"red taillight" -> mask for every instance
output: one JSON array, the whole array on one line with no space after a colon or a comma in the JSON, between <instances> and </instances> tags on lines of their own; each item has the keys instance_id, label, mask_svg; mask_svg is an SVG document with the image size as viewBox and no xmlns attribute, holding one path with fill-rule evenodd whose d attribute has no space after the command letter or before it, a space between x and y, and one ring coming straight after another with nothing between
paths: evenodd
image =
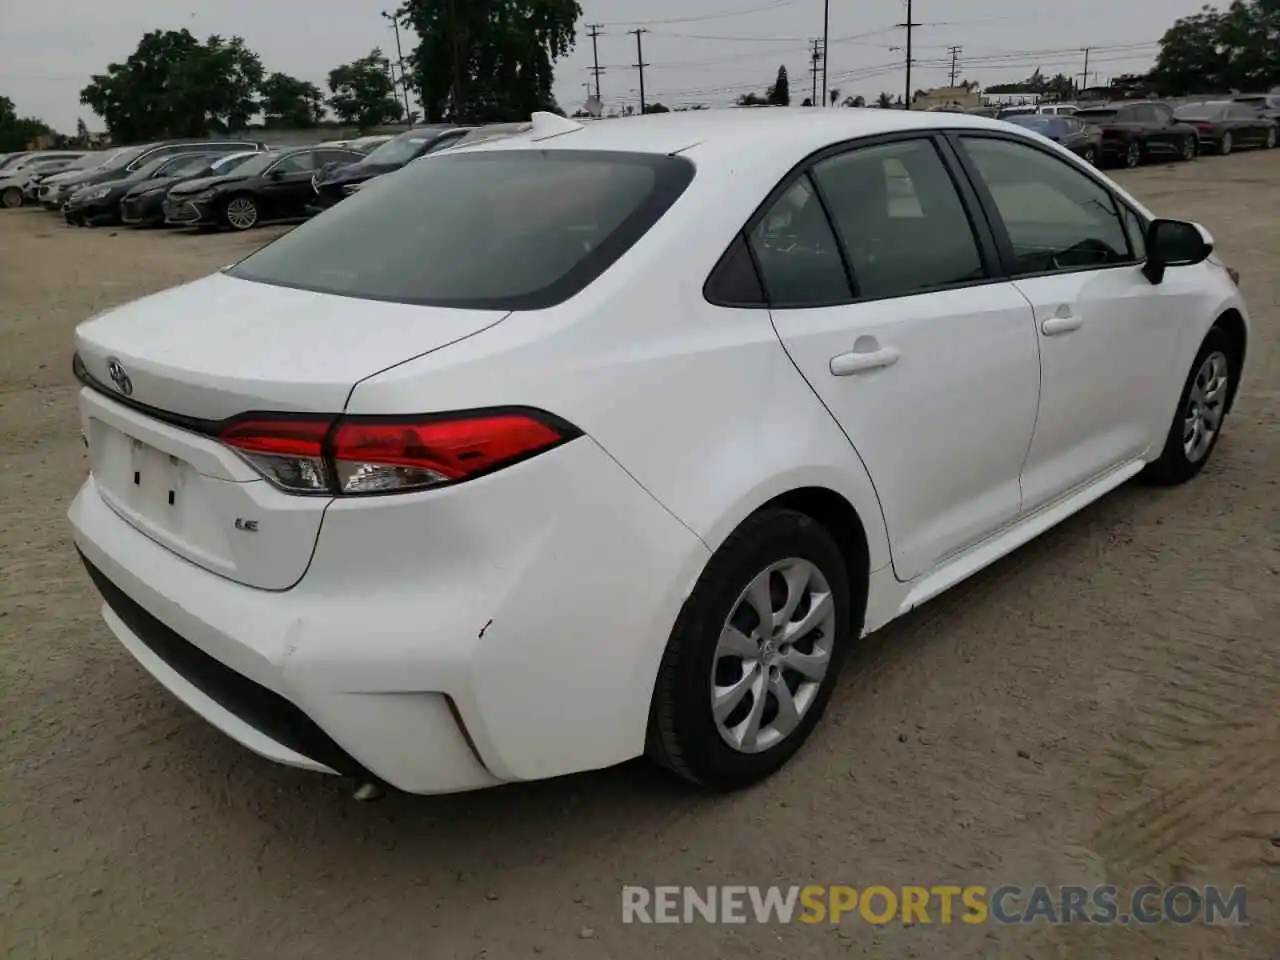
<instances>
[{"instance_id":1,"label":"red taillight","mask_svg":"<svg viewBox=\"0 0 1280 960\"><path fill-rule=\"evenodd\" d=\"M578 435L575 428L540 411L519 409L420 417L318 417L246 418L232 423L218 435L277 487L295 493L355 495L409 491L467 480L542 452Z\"/></svg>"},{"instance_id":2,"label":"red taillight","mask_svg":"<svg viewBox=\"0 0 1280 960\"><path fill-rule=\"evenodd\" d=\"M1213 123L1197 122L1192 125L1197 129L1203 131L1212 131L1214 127Z\"/></svg>"}]
</instances>

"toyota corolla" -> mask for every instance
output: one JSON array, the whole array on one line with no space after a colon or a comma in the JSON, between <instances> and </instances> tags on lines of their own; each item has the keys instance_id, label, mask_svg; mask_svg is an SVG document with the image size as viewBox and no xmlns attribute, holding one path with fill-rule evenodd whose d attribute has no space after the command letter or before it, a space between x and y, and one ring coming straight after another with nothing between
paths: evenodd
<instances>
[{"instance_id":1,"label":"toyota corolla","mask_svg":"<svg viewBox=\"0 0 1280 960\"><path fill-rule=\"evenodd\" d=\"M586 124L538 114L528 134L451 151L370 184L346 202L216 274L112 310L78 327L74 358L91 473L69 511L75 539L114 635L161 684L223 732L271 760L420 793L456 791L604 767L644 753L710 790L743 787L780 768L818 724L850 646L1136 476L1167 485L1195 478L1212 454L1236 394L1248 342L1248 316L1235 281L1202 226L1158 217L1122 188L1052 142L1004 123L954 113L728 109Z\"/></svg>"}]
</instances>

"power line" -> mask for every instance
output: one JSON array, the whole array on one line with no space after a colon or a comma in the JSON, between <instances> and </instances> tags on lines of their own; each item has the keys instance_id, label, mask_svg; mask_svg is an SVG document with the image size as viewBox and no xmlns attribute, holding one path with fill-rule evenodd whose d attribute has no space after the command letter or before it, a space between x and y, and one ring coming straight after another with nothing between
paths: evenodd
<instances>
[{"instance_id":1,"label":"power line","mask_svg":"<svg viewBox=\"0 0 1280 960\"><path fill-rule=\"evenodd\" d=\"M772 2L759 6L743 9L733 10L687 17L653 19L642 21L616 21L611 25L620 26L653 26L657 25L700 22L748 15L782 8L795 5L800 0L772 0Z\"/></svg>"},{"instance_id":2,"label":"power line","mask_svg":"<svg viewBox=\"0 0 1280 960\"><path fill-rule=\"evenodd\" d=\"M629 32L634 34L636 38L637 61L635 66L639 73L640 114L644 115L646 106L645 99L644 69L648 65L643 61L642 40L642 35L648 31L643 28L637 28Z\"/></svg>"}]
</instances>

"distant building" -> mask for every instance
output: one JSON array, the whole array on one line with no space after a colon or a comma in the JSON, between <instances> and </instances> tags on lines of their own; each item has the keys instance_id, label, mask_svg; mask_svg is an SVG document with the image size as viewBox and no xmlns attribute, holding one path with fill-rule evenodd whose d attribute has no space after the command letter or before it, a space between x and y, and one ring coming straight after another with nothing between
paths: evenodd
<instances>
[{"instance_id":1,"label":"distant building","mask_svg":"<svg viewBox=\"0 0 1280 960\"><path fill-rule=\"evenodd\" d=\"M1042 99L1042 95L1037 93L1015 92L1004 92L1000 93L981 93L981 105L988 106L1009 106L1038 105Z\"/></svg>"},{"instance_id":2,"label":"distant building","mask_svg":"<svg viewBox=\"0 0 1280 960\"><path fill-rule=\"evenodd\" d=\"M912 108L916 110L929 110L937 108L954 107L966 110L978 107L983 104L982 96L975 90L961 86L962 87L939 87L924 92L914 98Z\"/></svg>"}]
</instances>

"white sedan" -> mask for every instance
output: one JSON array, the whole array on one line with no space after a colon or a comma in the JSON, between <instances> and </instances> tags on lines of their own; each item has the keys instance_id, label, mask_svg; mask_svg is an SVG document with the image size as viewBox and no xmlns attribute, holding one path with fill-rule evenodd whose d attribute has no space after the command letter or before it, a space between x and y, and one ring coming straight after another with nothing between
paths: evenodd
<instances>
[{"instance_id":1,"label":"white sedan","mask_svg":"<svg viewBox=\"0 0 1280 960\"><path fill-rule=\"evenodd\" d=\"M448 152L404 169L219 273L112 310L78 327L75 360L91 474L69 510L75 538L115 636L165 687L226 734L272 760L419 793L458 791L603 767L645 753L708 789L740 788L779 769L814 730L850 646L1139 474L1164 484L1191 480L1211 456L1238 387L1250 325L1236 282L1198 225L1157 218L1126 191L1049 141L1010 125L965 115L891 110L779 110L676 113L584 125L539 114L527 134Z\"/></svg>"}]
</instances>

